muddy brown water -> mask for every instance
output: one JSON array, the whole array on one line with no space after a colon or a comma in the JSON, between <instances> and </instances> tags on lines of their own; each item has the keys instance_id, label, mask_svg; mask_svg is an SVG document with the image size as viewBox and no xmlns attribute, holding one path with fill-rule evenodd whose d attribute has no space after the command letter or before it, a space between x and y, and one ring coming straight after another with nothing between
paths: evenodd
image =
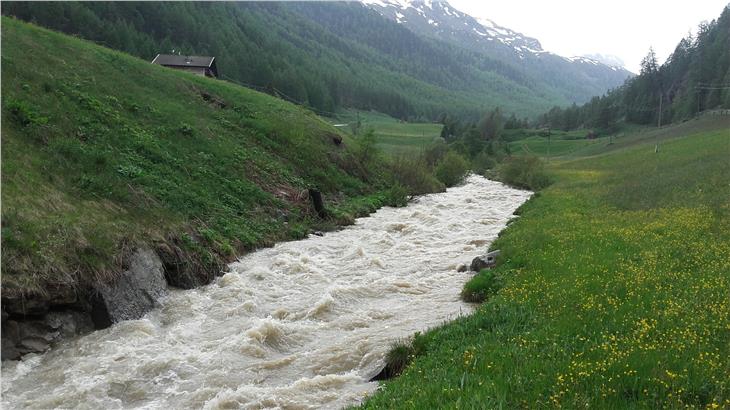
<instances>
[{"instance_id":1,"label":"muddy brown water","mask_svg":"<svg viewBox=\"0 0 730 410\"><path fill-rule=\"evenodd\" d=\"M147 408L159 409L182 408L276 408L291 409L340 408L358 403L377 389L377 383L367 381L381 370L390 343L470 311L470 306L459 301L459 292L469 275L456 272L456 266L482 254L519 205L528 199L530 194L474 175L463 185L443 193L423 196L405 208L384 208L342 230L257 251L228 266L230 271L213 283L194 290L173 290L160 307L141 319L119 323L107 329L62 343L44 355L28 355L21 361L2 364L2 408L73 408L102 409Z\"/></svg>"}]
</instances>

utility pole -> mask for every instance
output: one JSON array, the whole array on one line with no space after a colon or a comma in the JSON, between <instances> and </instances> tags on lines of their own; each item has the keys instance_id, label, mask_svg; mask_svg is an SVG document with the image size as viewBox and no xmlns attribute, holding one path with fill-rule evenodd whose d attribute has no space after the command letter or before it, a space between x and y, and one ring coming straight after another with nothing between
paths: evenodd
<instances>
[{"instance_id":1,"label":"utility pole","mask_svg":"<svg viewBox=\"0 0 730 410\"><path fill-rule=\"evenodd\" d=\"M549 164L550 160L550 155L551 137L551 133L549 129L548 131L548 142L547 157L547 161Z\"/></svg>"},{"instance_id":2,"label":"utility pole","mask_svg":"<svg viewBox=\"0 0 730 410\"><path fill-rule=\"evenodd\" d=\"M658 128L661 128L662 116L662 111L663 93L660 93L659 100L658 124ZM655 153L659 153L659 133L657 132L656 136L655 149Z\"/></svg>"},{"instance_id":3,"label":"utility pole","mask_svg":"<svg viewBox=\"0 0 730 410\"><path fill-rule=\"evenodd\" d=\"M360 117L360 113L361 112L357 111L357 119L356 130L355 135L357 135L359 131L359 129L361 125Z\"/></svg>"},{"instance_id":4,"label":"utility pole","mask_svg":"<svg viewBox=\"0 0 730 410\"><path fill-rule=\"evenodd\" d=\"M699 118L700 110L701 92L701 90L703 89L699 88L697 90L697 115Z\"/></svg>"}]
</instances>

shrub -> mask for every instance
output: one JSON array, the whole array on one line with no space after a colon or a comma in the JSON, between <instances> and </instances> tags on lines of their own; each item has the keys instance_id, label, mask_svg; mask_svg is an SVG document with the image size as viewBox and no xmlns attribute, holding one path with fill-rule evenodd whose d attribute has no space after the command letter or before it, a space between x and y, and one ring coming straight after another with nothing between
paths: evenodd
<instances>
[{"instance_id":1,"label":"shrub","mask_svg":"<svg viewBox=\"0 0 730 410\"><path fill-rule=\"evenodd\" d=\"M436 168L435 174L437 178L448 187L454 186L463 180L469 169L467 161L460 155L453 151L449 151L439 163Z\"/></svg>"},{"instance_id":2,"label":"shrub","mask_svg":"<svg viewBox=\"0 0 730 410\"><path fill-rule=\"evenodd\" d=\"M493 168L498 164L494 157L490 156L486 152L482 151L472 160L472 170L476 173L484 175L483 174L488 170Z\"/></svg>"},{"instance_id":3,"label":"shrub","mask_svg":"<svg viewBox=\"0 0 730 410\"><path fill-rule=\"evenodd\" d=\"M193 127L191 125L184 123L179 127L179 130L182 134L190 136L194 135L195 131Z\"/></svg>"},{"instance_id":4,"label":"shrub","mask_svg":"<svg viewBox=\"0 0 730 410\"><path fill-rule=\"evenodd\" d=\"M415 358L426 353L428 341L426 337L419 332L416 332L413 338L409 340L399 340L394 343L386 356L386 365L379 378L381 380L389 379L400 375Z\"/></svg>"},{"instance_id":5,"label":"shrub","mask_svg":"<svg viewBox=\"0 0 730 410\"><path fill-rule=\"evenodd\" d=\"M465 284L461 296L464 301L472 303L480 303L487 299L490 296L496 293L502 286L500 281L493 271L485 269L480 272Z\"/></svg>"},{"instance_id":6,"label":"shrub","mask_svg":"<svg viewBox=\"0 0 730 410\"><path fill-rule=\"evenodd\" d=\"M417 156L401 154L395 157L390 164L391 171L396 184L404 186L410 195L417 195L434 192L439 192L444 190L444 186L440 181L436 179L423 156Z\"/></svg>"},{"instance_id":7,"label":"shrub","mask_svg":"<svg viewBox=\"0 0 730 410\"><path fill-rule=\"evenodd\" d=\"M5 105L13 120L22 126L25 127L33 125L42 125L48 123L48 118L40 115L34 111L32 107L27 102L9 99Z\"/></svg>"},{"instance_id":8,"label":"shrub","mask_svg":"<svg viewBox=\"0 0 730 410\"><path fill-rule=\"evenodd\" d=\"M375 158L378 152L376 145L376 141L374 131L371 129L369 129L364 133L357 139L356 154L358 160L361 164L365 166L369 165L371 161Z\"/></svg>"},{"instance_id":9,"label":"shrub","mask_svg":"<svg viewBox=\"0 0 730 410\"><path fill-rule=\"evenodd\" d=\"M399 375L408 365L411 361L413 357L412 347L411 347L410 343L404 342L396 342L386 356L386 366L390 371L391 377Z\"/></svg>"},{"instance_id":10,"label":"shrub","mask_svg":"<svg viewBox=\"0 0 730 410\"><path fill-rule=\"evenodd\" d=\"M443 141L439 141L431 144L424 150L423 157L425 162L428 167L433 168L445 157L449 150L449 146Z\"/></svg>"},{"instance_id":11,"label":"shrub","mask_svg":"<svg viewBox=\"0 0 730 410\"><path fill-rule=\"evenodd\" d=\"M550 180L545 170L544 165L537 157L530 156L524 157L512 157L502 164L498 169L498 176L503 182L516 187L537 191L546 187L550 184Z\"/></svg>"},{"instance_id":12,"label":"shrub","mask_svg":"<svg viewBox=\"0 0 730 410\"><path fill-rule=\"evenodd\" d=\"M400 184L396 182L390 189L385 192L385 196L384 201L386 205L394 207L402 207L407 205L409 198L409 194L407 188Z\"/></svg>"}]
</instances>

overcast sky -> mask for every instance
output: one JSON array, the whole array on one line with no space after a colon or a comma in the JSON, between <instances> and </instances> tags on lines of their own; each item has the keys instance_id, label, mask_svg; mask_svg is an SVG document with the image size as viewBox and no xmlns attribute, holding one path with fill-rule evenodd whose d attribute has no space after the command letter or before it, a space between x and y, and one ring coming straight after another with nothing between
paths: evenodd
<instances>
[{"instance_id":1,"label":"overcast sky","mask_svg":"<svg viewBox=\"0 0 730 410\"><path fill-rule=\"evenodd\" d=\"M647 54L649 47L653 46L661 63L668 57L679 41L691 30L694 35L699 22L717 19L729 0L694 0L690 1L660 0L511 0L448 0L454 7L475 17L485 17L500 25L538 39L546 50L565 56L571 56L600 53L618 56L630 71L638 72L641 59Z\"/></svg>"}]
</instances>

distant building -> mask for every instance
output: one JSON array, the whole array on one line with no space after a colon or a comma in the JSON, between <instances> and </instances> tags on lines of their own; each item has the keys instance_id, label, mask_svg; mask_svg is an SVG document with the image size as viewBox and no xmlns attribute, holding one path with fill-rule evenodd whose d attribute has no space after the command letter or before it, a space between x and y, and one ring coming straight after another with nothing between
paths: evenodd
<instances>
[{"instance_id":1,"label":"distant building","mask_svg":"<svg viewBox=\"0 0 730 410\"><path fill-rule=\"evenodd\" d=\"M156 64L193 73L197 75L218 78L218 73L215 61L215 57L203 56L189 56L175 55L159 54L152 60L152 64Z\"/></svg>"}]
</instances>

